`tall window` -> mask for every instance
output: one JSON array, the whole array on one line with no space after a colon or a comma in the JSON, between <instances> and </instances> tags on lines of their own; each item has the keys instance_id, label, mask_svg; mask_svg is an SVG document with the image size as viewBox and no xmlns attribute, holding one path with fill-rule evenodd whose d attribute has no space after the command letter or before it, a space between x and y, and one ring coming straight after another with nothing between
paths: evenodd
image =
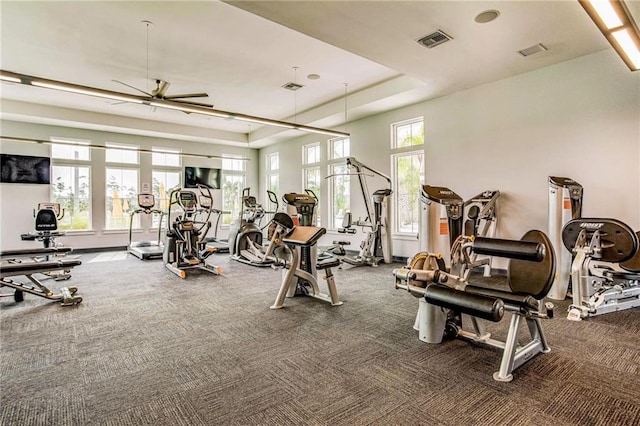
<instances>
[{"instance_id":1,"label":"tall window","mask_svg":"<svg viewBox=\"0 0 640 426\"><path fill-rule=\"evenodd\" d=\"M156 200L156 208L164 212L168 211L169 199L170 193L181 186L181 176L182 172L179 151L162 148L153 148L152 157L152 192ZM153 217L152 227L159 227L160 217L156 213Z\"/></svg>"},{"instance_id":2,"label":"tall window","mask_svg":"<svg viewBox=\"0 0 640 426\"><path fill-rule=\"evenodd\" d=\"M129 148L112 144L107 144L105 158L108 165L106 168L106 200L105 204L106 210L106 217L105 229L124 229L129 227L130 214L137 206L137 197L139 185L139 169L126 167L111 167L110 164L119 165L137 165L139 162L139 156L137 151ZM134 215L133 227L139 227L139 215Z\"/></svg>"},{"instance_id":3,"label":"tall window","mask_svg":"<svg viewBox=\"0 0 640 426\"><path fill-rule=\"evenodd\" d=\"M223 158L222 163L222 195L223 203L222 210L231 212L231 215L223 215L222 223L227 225L231 223L234 218L238 217L242 208L241 199L243 190L245 186L245 174L246 168L245 161L232 158Z\"/></svg>"},{"instance_id":4,"label":"tall window","mask_svg":"<svg viewBox=\"0 0 640 426\"><path fill-rule=\"evenodd\" d=\"M266 155L266 171L267 169L266 185L267 189L277 194L279 193L279 153L274 153Z\"/></svg>"},{"instance_id":5,"label":"tall window","mask_svg":"<svg viewBox=\"0 0 640 426\"><path fill-rule=\"evenodd\" d=\"M349 171L346 164L346 159L350 154L350 138L329 139L329 175L332 176L329 181L330 200L329 211L329 226L334 229L342 227L342 223L346 212L350 210L350 180Z\"/></svg>"},{"instance_id":6,"label":"tall window","mask_svg":"<svg viewBox=\"0 0 640 426\"><path fill-rule=\"evenodd\" d=\"M303 188L311 190L320 198L320 185L321 181L320 164L320 143L315 143L303 146ZM315 216L315 226L321 226L320 213L320 203L319 200L314 212Z\"/></svg>"},{"instance_id":7,"label":"tall window","mask_svg":"<svg viewBox=\"0 0 640 426\"><path fill-rule=\"evenodd\" d=\"M394 180L393 196L394 216L394 231L399 234L416 234L418 230L420 206L419 197L422 183L424 179L424 130L422 117L392 124L392 153L391 157Z\"/></svg>"},{"instance_id":8,"label":"tall window","mask_svg":"<svg viewBox=\"0 0 640 426\"><path fill-rule=\"evenodd\" d=\"M59 229L66 230L87 230L91 228L91 180L90 157L90 148L86 145L90 142L55 138L52 138L51 152L52 164L51 197L52 201L60 204L65 216L58 223ZM73 142L74 145L65 145ZM54 142L62 142L57 144Z\"/></svg>"}]
</instances>

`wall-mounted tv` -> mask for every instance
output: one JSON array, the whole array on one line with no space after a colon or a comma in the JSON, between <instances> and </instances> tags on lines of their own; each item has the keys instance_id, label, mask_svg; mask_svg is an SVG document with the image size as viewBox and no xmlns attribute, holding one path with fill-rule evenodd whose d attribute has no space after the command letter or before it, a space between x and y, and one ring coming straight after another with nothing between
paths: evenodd
<instances>
[{"instance_id":1,"label":"wall-mounted tv","mask_svg":"<svg viewBox=\"0 0 640 426\"><path fill-rule=\"evenodd\" d=\"M198 184L206 186L212 189L220 189L221 185L221 176L220 169L187 166L185 169L185 177L184 175L185 188L195 188Z\"/></svg>"},{"instance_id":2,"label":"wall-mounted tv","mask_svg":"<svg viewBox=\"0 0 640 426\"><path fill-rule=\"evenodd\" d=\"M26 156L22 155L0 154L0 182L5 183L47 184L50 184L50 178L51 174L50 167L50 158L46 157Z\"/></svg>"}]
</instances>

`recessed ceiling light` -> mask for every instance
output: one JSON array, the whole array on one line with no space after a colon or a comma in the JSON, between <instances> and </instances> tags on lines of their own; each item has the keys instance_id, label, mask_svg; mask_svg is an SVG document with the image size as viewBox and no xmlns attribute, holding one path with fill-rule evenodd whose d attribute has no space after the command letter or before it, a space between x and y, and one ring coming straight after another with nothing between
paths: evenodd
<instances>
[{"instance_id":1,"label":"recessed ceiling light","mask_svg":"<svg viewBox=\"0 0 640 426\"><path fill-rule=\"evenodd\" d=\"M315 80L320 79L320 75L316 74L310 74L306 77L311 80Z\"/></svg>"},{"instance_id":2,"label":"recessed ceiling light","mask_svg":"<svg viewBox=\"0 0 640 426\"><path fill-rule=\"evenodd\" d=\"M500 14L500 12L496 10L487 10L477 15L474 19L476 23L487 23L492 21L496 19Z\"/></svg>"}]
</instances>

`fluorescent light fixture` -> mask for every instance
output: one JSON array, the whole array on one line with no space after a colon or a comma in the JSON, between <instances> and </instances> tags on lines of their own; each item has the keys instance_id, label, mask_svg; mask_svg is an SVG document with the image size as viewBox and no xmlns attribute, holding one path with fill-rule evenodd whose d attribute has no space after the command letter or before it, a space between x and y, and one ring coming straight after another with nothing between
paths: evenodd
<instances>
[{"instance_id":1,"label":"fluorescent light fixture","mask_svg":"<svg viewBox=\"0 0 640 426\"><path fill-rule=\"evenodd\" d=\"M1 75L0 73L0 80L4 81L17 83L21 83L21 79L13 76L7 75L6 76L4 72L3 71Z\"/></svg>"},{"instance_id":2,"label":"fluorescent light fixture","mask_svg":"<svg viewBox=\"0 0 640 426\"><path fill-rule=\"evenodd\" d=\"M640 32L637 25L623 0L579 0L579 2L612 46L627 65L632 71L636 71L640 70Z\"/></svg>"},{"instance_id":3,"label":"fluorescent light fixture","mask_svg":"<svg viewBox=\"0 0 640 426\"><path fill-rule=\"evenodd\" d=\"M129 102L142 104L144 101L133 95L120 94L116 92L105 91L105 90L72 85L64 84L56 82L54 83L47 81L32 80L31 83L32 86L47 88L57 90L86 95L120 101L125 102Z\"/></svg>"},{"instance_id":4,"label":"fluorescent light fixture","mask_svg":"<svg viewBox=\"0 0 640 426\"><path fill-rule=\"evenodd\" d=\"M191 105L185 102L174 101L145 96L141 96L95 88L16 73L0 69L0 80L5 81L69 92L127 102L142 104L184 112L204 115L227 119L234 119L259 124L328 135L348 137L349 133L314 127L277 120L215 109L205 106Z\"/></svg>"},{"instance_id":5,"label":"fluorescent light fixture","mask_svg":"<svg viewBox=\"0 0 640 426\"><path fill-rule=\"evenodd\" d=\"M142 153L158 153L156 152L168 153L182 156L211 159L223 159L228 158L223 156L207 154L189 153L178 151L165 151L154 149L147 149L134 147L122 146L121 145L115 146L92 144L91 143L62 140L53 137L51 140L46 140L8 136L0 135L0 140L13 142L55 145L80 146L87 147L93 149L103 149L114 148ZM250 161L249 158L243 157L234 157L235 159L243 161Z\"/></svg>"}]
</instances>

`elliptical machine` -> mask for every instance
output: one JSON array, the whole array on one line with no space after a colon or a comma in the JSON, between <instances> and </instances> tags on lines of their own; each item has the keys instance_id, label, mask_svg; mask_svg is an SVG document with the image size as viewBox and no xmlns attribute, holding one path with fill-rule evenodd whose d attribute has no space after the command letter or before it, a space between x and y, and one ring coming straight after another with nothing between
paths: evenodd
<instances>
[{"instance_id":1,"label":"elliptical machine","mask_svg":"<svg viewBox=\"0 0 640 426\"><path fill-rule=\"evenodd\" d=\"M364 220L359 220L352 223L343 223L343 228L347 229L353 225L369 229L366 238L361 242L359 254L354 257L345 255L340 258L345 263L355 266L370 266L377 267L380 262L387 263L392 263L392 237L389 231L389 207L387 202L392 192L392 182L388 176L357 161L353 156L346 159L348 168L354 168L358 177L360 186L364 199L367 216ZM388 188L376 190L370 200L364 169L385 179L388 184Z\"/></svg>"},{"instance_id":2,"label":"elliptical machine","mask_svg":"<svg viewBox=\"0 0 640 426\"><path fill-rule=\"evenodd\" d=\"M204 239L211 225L210 221L212 198L210 189L203 185L197 184L198 194L192 189L177 189L172 191L169 198L168 218L170 219L172 206L178 206L182 210L171 225L168 231L164 247L163 260L167 269L182 278L186 278L186 270L193 269L202 269L215 274L221 274L221 267L208 264L205 260L216 250L211 247L207 247ZM199 210L209 210L205 221L195 220Z\"/></svg>"},{"instance_id":3,"label":"elliptical machine","mask_svg":"<svg viewBox=\"0 0 640 426\"><path fill-rule=\"evenodd\" d=\"M250 188L244 188L242 194L242 203L243 207L238 218L230 226L228 241L232 259L254 266L270 266L274 263L273 252L275 246L272 240L267 248L263 248L263 229L259 226L261 219L268 213L257 201L255 197L250 195ZM271 191L266 191L271 202L277 206L279 205L276 194Z\"/></svg>"}]
</instances>

